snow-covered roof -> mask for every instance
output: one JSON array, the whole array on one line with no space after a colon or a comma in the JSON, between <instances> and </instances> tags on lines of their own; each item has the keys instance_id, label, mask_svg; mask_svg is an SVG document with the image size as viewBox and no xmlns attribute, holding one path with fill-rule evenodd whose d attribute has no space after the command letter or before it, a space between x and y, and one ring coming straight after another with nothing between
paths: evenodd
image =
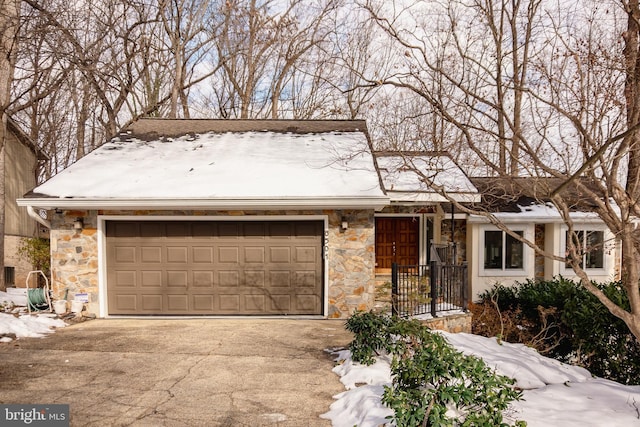
<instances>
[{"instance_id":1,"label":"snow-covered roof","mask_svg":"<svg viewBox=\"0 0 640 427\"><path fill-rule=\"evenodd\" d=\"M169 120L147 119L136 123L131 128L92 152L18 200L18 204L46 208L124 208L145 207L168 208L308 208L382 208L390 201L381 188L363 121L337 121L209 120Z\"/></svg>"},{"instance_id":2,"label":"snow-covered roof","mask_svg":"<svg viewBox=\"0 0 640 427\"><path fill-rule=\"evenodd\" d=\"M392 203L423 202L446 202L450 200L441 194L446 193L449 198L459 202L480 202L480 195L475 187L464 173L446 153L437 152L380 152L375 154L384 187Z\"/></svg>"},{"instance_id":3,"label":"snow-covered roof","mask_svg":"<svg viewBox=\"0 0 640 427\"><path fill-rule=\"evenodd\" d=\"M532 223L540 222L549 223L563 223L564 220L557 208L550 203L534 203L530 205L516 205L520 212L498 212L491 214L502 222L509 223L521 222ZM586 222L603 222L595 212L583 211L572 211L570 215L573 221ZM490 221L485 216L479 215L469 215L469 222L476 223L486 223Z\"/></svg>"},{"instance_id":4,"label":"snow-covered roof","mask_svg":"<svg viewBox=\"0 0 640 427\"><path fill-rule=\"evenodd\" d=\"M476 206L502 222L513 223L565 223L563 216L551 201L551 195L558 187L564 183L563 179L548 177L474 177L470 179L483 196L481 205ZM589 181L583 180L565 187L561 195L569 209L571 220L586 223L602 223L601 219L596 212L597 208L598 196L601 192L597 185ZM486 223L490 220L484 215L469 215L468 222L477 223ZM619 209L611 199L609 202L619 215Z\"/></svg>"}]
</instances>

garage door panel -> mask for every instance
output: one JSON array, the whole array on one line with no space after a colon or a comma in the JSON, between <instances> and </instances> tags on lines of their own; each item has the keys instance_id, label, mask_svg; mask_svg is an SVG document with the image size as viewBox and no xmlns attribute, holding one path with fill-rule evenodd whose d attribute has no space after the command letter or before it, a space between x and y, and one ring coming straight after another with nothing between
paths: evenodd
<instances>
[{"instance_id":1,"label":"garage door panel","mask_svg":"<svg viewBox=\"0 0 640 427\"><path fill-rule=\"evenodd\" d=\"M204 311L210 313L216 311L214 303L215 300L213 295L203 294L205 295L193 295L193 308L198 311Z\"/></svg>"},{"instance_id":2,"label":"garage door panel","mask_svg":"<svg viewBox=\"0 0 640 427\"><path fill-rule=\"evenodd\" d=\"M188 284L188 271L167 271L167 286L171 288L179 287L186 288Z\"/></svg>"},{"instance_id":3,"label":"garage door panel","mask_svg":"<svg viewBox=\"0 0 640 427\"><path fill-rule=\"evenodd\" d=\"M118 246L114 248L115 257L115 261L121 264L124 263L136 263L136 248L133 246Z\"/></svg>"},{"instance_id":4,"label":"garage door panel","mask_svg":"<svg viewBox=\"0 0 640 427\"><path fill-rule=\"evenodd\" d=\"M290 271L274 271L270 271L270 275L269 288L290 288L292 285L292 276Z\"/></svg>"},{"instance_id":5,"label":"garage door panel","mask_svg":"<svg viewBox=\"0 0 640 427\"><path fill-rule=\"evenodd\" d=\"M312 222L299 222L295 223L293 235L297 237L298 239L303 238L307 238L313 240L317 237L317 233L318 229L316 224Z\"/></svg>"},{"instance_id":6,"label":"garage door panel","mask_svg":"<svg viewBox=\"0 0 640 427\"><path fill-rule=\"evenodd\" d=\"M132 222L118 222L116 223L112 223L111 229L111 233L112 237L126 238L129 237L139 237L140 233L139 232L139 224Z\"/></svg>"},{"instance_id":7,"label":"garage door panel","mask_svg":"<svg viewBox=\"0 0 640 427\"><path fill-rule=\"evenodd\" d=\"M218 276L219 280L218 280L217 284L222 287L238 287L240 280L240 272L236 270L232 271L219 271Z\"/></svg>"},{"instance_id":8,"label":"garage door panel","mask_svg":"<svg viewBox=\"0 0 640 427\"><path fill-rule=\"evenodd\" d=\"M171 294L166 296L167 302L167 307L169 311L181 311L187 313L189 309L188 299L188 295L175 295Z\"/></svg>"},{"instance_id":9,"label":"garage door panel","mask_svg":"<svg viewBox=\"0 0 640 427\"><path fill-rule=\"evenodd\" d=\"M209 240L216 233L214 224L209 222L194 222L191 226L191 237L195 240ZM180 236L176 236L179 237L184 236L190 234L186 231Z\"/></svg>"},{"instance_id":10,"label":"garage door panel","mask_svg":"<svg viewBox=\"0 0 640 427\"><path fill-rule=\"evenodd\" d=\"M302 312L303 311L307 311L311 312L317 309L320 304L319 298L315 295L296 295L296 305L298 310Z\"/></svg>"},{"instance_id":11,"label":"garage door panel","mask_svg":"<svg viewBox=\"0 0 640 427\"><path fill-rule=\"evenodd\" d=\"M244 287L255 288L263 288L265 285L265 275L266 277L265 271L244 271L244 281L243 283Z\"/></svg>"},{"instance_id":12,"label":"garage door panel","mask_svg":"<svg viewBox=\"0 0 640 427\"><path fill-rule=\"evenodd\" d=\"M237 264L239 261L239 247L218 247L218 262L223 263L233 263Z\"/></svg>"},{"instance_id":13,"label":"garage door panel","mask_svg":"<svg viewBox=\"0 0 640 427\"><path fill-rule=\"evenodd\" d=\"M162 311L162 299L163 299L162 295L146 294L141 295L141 307L143 311L150 312L158 312Z\"/></svg>"},{"instance_id":14,"label":"garage door panel","mask_svg":"<svg viewBox=\"0 0 640 427\"><path fill-rule=\"evenodd\" d=\"M320 221L287 222L283 221L139 221L108 221L106 225L107 269L107 293L109 314L204 314L219 315L292 314L322 314L323 273L322 262L323 227Z\"/></svg>"},{"instance_id":15,"label":"garage door panel","mask_svg":"<svg viewBox=\"0 0 640 427\"><path fill-rule=\"evenodd\" d=\"M138 305L137 295L125 294L119 293L114 300L117 310L124 311L132 311L137 309Z\"/></svg>"},{"instance_id":16,"label":"garage door panel","mask_svg":"<svg viewBox=\"0 0 640 427\"><path fill-rule=\"evenodd\" d=\"M219 308L221 312L234 313L238 313L240 310L240 296L236 294L231 295L219 295Z\"/></svg>"},{"instance_id":17,"label":"garage door panel","mask_svg":"<svg viewBox=\"0 0 640 427\"><path fill-rule=\"evenodd\" d=\"M153 236L163 235L169 238L176 238L180 239L190 234L190 224L183 222L179 222L155 222L158 224L157 233Z\"/></svg>"},{"instance_id":18,"label":"garage door panel","mask_svg":"<svg viewBox=\"0 0 640 427\"><path fill-rule=\"evenodd\" d=\"M270 225L269 232L269 236L276 240L285 239L289 240L293 234L294 230L292 223L286 222L275 222Z\"/></svg>"},{"instance_id":19,"label":"garage door panel","mask_svg":"<svg viewBox=\"0 0 640 427\"><path fill-rule=\"evenodd\" d=\"M270 262L275 263L292 263L291 254L291 247L270 247Z\"/></svg>"},{"instance_id":20,"label":"garage door panel","mask_svg":"<svg viewBox=\"0 0 640 427\"><path fill-rule=\"evenodd\" d=\"M245 312L250 314L259 313L264 313L266 305L266 300L264 295L253 295L243 295L242 298L244 309Z\"/></svg>"},{"instance_id":21,"label":"garage door panel","mask_svg":"<svg viewBox=\"0 0 640 427\"><path fill-rule=\"evenodd\" d=\"M166 262L173 263L188 263L188 247L183 246L181 247L166 247L167 254L166 252Z\"/></svg>"},{"instance_id":22,"label":"garage door panel","mask_svg":"<svg viewBox=\"0 0 640 427\"><path fill-rule=\"evenodd\" d=\"M151 221L144 222L139 222L139 236L142 238L154 238L160 235L166 234L166 224L161 222Z\"/></svg>"},{"instance_id":23,"label":"garage door panel","mask_svg":"<svg viewBox=\"0 0 640 427\"><path fill-rule=\"evenodd\" d=\"M137 276L135 271L125 271L119 270L115 272L114 277L115 281L114 285L120 287L134 287L137 285L136 276Z\"/></svg>"},{"instance_id":24,"label":"garage door panel","mask_svg":"<svg viewBox=\"0 0 640 427\"><path fill-rule=\"evenodd\" d=\"M270 311L275 312L279 312L285 314L292 311L292 299L291 295L272 295L270 298Z\"/></svg>"},{"instance_id":25,"label":"garage door panel","mask_svg":"<svg viewBox=\"0 0 640 427\"><path fill-rule=\"evenodd\" d=\"M159 246L142 246L141 249L141 263L162 263L162 248Z\"/></svg>"},{"instance_id":26,"label":"garage door panel","mask_svg":"<svg viewBox=\"0 0 640 427\"><path fill-rule=\"evenodd\" d=\"M192 252L193 262L196 263L212 264L214 261L214 252L212 247L202 247L198 246L192 248Z\"/></svg>"},{"instance_id":27,"label":"garage door panel","mask_svg":"<svg viewBox=\"0 0 640 427\"><path fill-rule=\"evenodd\" d=\"M254 240L264 241L266 237L267 228L267 224L260 222L250 222L243 224L242 230L242 237L247 238Z\"/></svg>"},{"instance_id":28,"label":"garage door panel","mask_svg":"<svg viewBox=\"0 0 640 427\"><path fill-rule=\"evenodd\" d=\"M154 287L158 288L162 287L163 280L162 278L163 272L159 270L153 271L140 271L140 284L142 288Z\"/></svg>"},{"instance_id":29,"label":"garage door panel","mask_svg":"<svg viewBox=\"0 0 640 427\"><path fill-rule=\"evenodd\" d=\"M265 247L244 247L244 262L249 263L258 263L263 264L265 261Z\"/></svg>"},{"instance_id":30,"label":"garage door panel","mask_svg":"<svg viewBox=\"0 0 640 427\"><path fill-rule=\"evenodd\" d=\"M318 275L316 271L295 271L295 283L298 288L310 288L315 291L315 287L319 280Z\"/></svg>"},{"instance_id":31,"label":"garage door panel","mask_svg":"<svg viewBox=\"0 0 640 427\"><path fill-rule=\"evenodd\" d=\"M193 283L194 287L205 287L212 288L214 285L214 271L193 271Z\"/></svg>"},{"instance_id":32,"label":"garage door panel","mask_svg":"<svg viewBox=\"0 0 640 427\"><path fill-rule=\"evenodd\" d=\"M221 222L216 224L217 226L217 232L216 236L217 236L222 240L238 240L239 235L240 231L239 228L240 224L236 223L227 223Z\"/></svg>"},{"instance_id":33,"label":"garage door panel","mask_svg":"<svg viewBox=\"0 0 640 427\"><path fill-rule=\"evenodd\" d=\"M296 247L296 261L300 263L315 263L318 257L318 253L317 248L305 246L301 247Z\"/></svg>"}]
</instances>

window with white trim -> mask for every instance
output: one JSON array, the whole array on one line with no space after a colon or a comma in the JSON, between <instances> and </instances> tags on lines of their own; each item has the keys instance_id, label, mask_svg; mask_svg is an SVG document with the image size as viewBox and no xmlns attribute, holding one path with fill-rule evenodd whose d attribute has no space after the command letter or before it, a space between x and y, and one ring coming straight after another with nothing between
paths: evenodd
<instances>
[{"instance_id":1,"label":"window with white trim","mask_svg":"<svg viewBox=\"0 0 640 427\"><path fill-rule=\"evenodd\" d=\"M484 257L483 262L484 270L506 271L513 270L524 270L524 246L522 242L502 230L484 230ZM522 237L524 233L521 229L513 232Z\"/></svg>"},{"instance_id":2,"label":"window with white trim","mask_svg":"<svg viewBox=\"0 0 640 427\"><path fill-rule=\"evenodd\" d=\"M581 229L575 231L575 238L574 242L576 246L578 254L581 258L579 262L582 269L605 269L605 239L604 230ZM569 240L571 237L569 230L565 232L565 253L568 259L570 253L570 249ZM566 263L565 268L570 268L570 264Z\"/></svg>"}]
</instances>

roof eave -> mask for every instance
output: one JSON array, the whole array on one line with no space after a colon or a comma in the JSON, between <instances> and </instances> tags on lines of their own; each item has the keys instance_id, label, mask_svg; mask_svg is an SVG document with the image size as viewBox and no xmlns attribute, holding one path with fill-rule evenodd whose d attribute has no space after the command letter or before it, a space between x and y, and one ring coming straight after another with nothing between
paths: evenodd
<instances>
[{"instance_id":1,"label":"roof eave","mask_svg":"<svg viewBox=\"0 0 640 427\"><path fill-rule=\"evenodd\" d=\"M30 206L42 209L85 209L90 210L143 209L156 210L185 209L193 210L204 209L215 209L219 210L234 209L268 210L279 209L368 209L381 210L390 204L388 196L370 196L368 197L350 197L280 198L276 199L266 198L220 199L213 198L199 199L147 199L141 198L131 199L109 198L22 198L17 200L18 206Z\"/></svg>"},{"instance_id":2,"label":"roof eave","mask_svg":"<svg viewBox=\"0 0 640 427\"><path fill-rule=\"evenodd\" d=\"M433 192L401 192L392 190L387 192L391 201L391 203L396 204L408 203L412 204L419 203L448 203L452 201L460 203L477 203L481 202L481 195L477 193L451 192L446 193L446 197L441 194Z\"/></svg>"},{"instance_id":3,"label":"roof eave","mask_svg":"<svg viewBox=\"0 0 640 427\"><path fill-rule=\"evenodd\" d=\"M564 219L558 215L529 215L522 213L500 213L494 215L498 220L504 223L509 223L513 224L517 223L538 224L560 224L565 223ZM603 223L602 219L595 214L571 213L570 215L574 221L582 223ZM489 219L482 215L469 215L468 220L469 223L484 224L490 223Z\"/></svg>"}]
</instances>

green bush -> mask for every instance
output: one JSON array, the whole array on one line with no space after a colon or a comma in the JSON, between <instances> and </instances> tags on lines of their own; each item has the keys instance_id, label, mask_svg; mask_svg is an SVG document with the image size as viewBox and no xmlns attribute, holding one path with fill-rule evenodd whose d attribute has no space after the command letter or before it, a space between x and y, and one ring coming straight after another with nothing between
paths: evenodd
<instances>
[{"instance_id":1,"label":"green bush","mask_svg":"<svg viewBox=\"0 0 640 427\"><path fill-rule=\"evenodd\" d=\"M417 321L406 320L372 313L356 313L347 322L347 328L355 334L354 344L350 348L357 350L357 354L351 354L354 361L371 364L377 352L384 350L392 355L391 371L393 379L392 386L386 386L382 401L394 411L394 421L398 427L431 426L503 426L502 411L508 407L509 403L520 398L522 393L513 388L514 380L494 373L478 358L464 355L453 348L441 335L432 333L429 329ZM460 417L452 420L446 415L448 408L455 408ZM523 421L517 425L526 425Z\"/></svg>"},{"instance_id":2,"label":"green bush","mask_svg":"<svg viewBox=\"0 0 640 427\"><path fill-rule=\"evenodd\" d=\"M50 273L50 261L51 257L50 252L50 243L49 239L34 237L31 238L22 238L20 245L18 248L18 254L27 259L27 261L33 265L36 270L41 270L48 277Z\"/></svg>"},{"instance_id":3,"label":"green bush","mask_svg":"<svg viewBox=\"0 0 640 427\"><path fill-rule=\"evenodd\" d=\"M573 350L564 358L587 368L594 375L610 379L625 384L640 384L640 344L631 333L624 322L611 314L605 306L593 295L583 289L575 297L568 300L564 306L562 314L563 321L572 332L571 341ZM614 282L597 286L618 305L628 310L630 305L627 296L619 282Z\"/></svg>"},{"instance_id":4,"label":"green bush","mask_svg":"<svg viewBox=\"0 0 640 427\"><path fill-rule=\"evenodd\" d=\"M372 365L375 361L375 357L380 354L381 350L388 350L387 346L389 342L388 331L391 324L391 317L384 315L379 315L372 312L357 312L346 321L346 329L354 334L354 340L350 343L349 348L353 360L366 365Z\"/></svg>"},{"instance_id":5,"label":"green bush","mask_svg":"<svg viewBox=\"0 0 640 427\"><path fill-rule=\"evenodd\" d=\"M602 303L582 286L564 278L559 277L549 281L529 281L517 284L508 291L501 286L497 286L481 295L485 302L495 301L502 315L517 312L522 325L533 330L528 334L543 337L536 342L526 342L545 354L564 362L578 365L586 368L594 375L626 384L640 384L640 344L630 332L624 322L611 314ZM618 282L597 285L610 298L620 306L629 309L629 304L626 294ZM554 313L552 323L540 315L545 310ZM543 330L553 328L553 334Z\"/></svg>"}]
</instances>

